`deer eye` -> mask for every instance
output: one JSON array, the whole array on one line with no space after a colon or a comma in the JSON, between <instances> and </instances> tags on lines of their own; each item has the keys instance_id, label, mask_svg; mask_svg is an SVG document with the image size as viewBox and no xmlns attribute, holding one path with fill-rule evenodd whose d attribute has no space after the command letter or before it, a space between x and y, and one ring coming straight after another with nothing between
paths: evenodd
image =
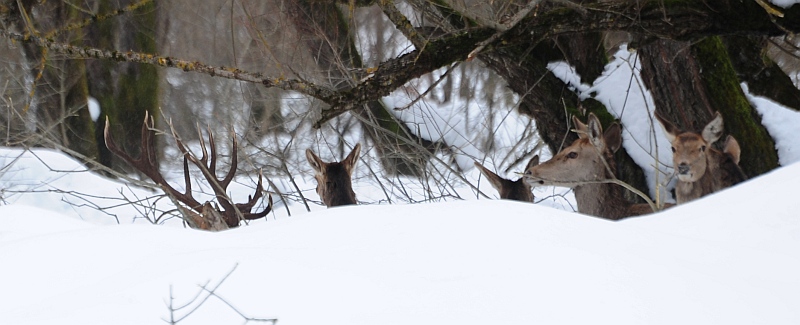
<instances>
[{"instance_id":1,"label":"deer eye","mask_svg":"<svg viewBox=\"0 0 800 325\"><path fill-rule=\"evenodd\" d=\"M578 158L576 157L578 156L577 152L571 152L567 154L567 158L572 159Z\"/></svg>"},{"instance_id":2,"label":"deer eye","mask_svg":"<svg viewBox=\"0 0 800 325\"><path fill-rule=\"evenodd\" d=\"M676 151L675 147L671 147L672 152L675 153Z\"/></svg>"},{"instance_id":3,"label":"deer eye","mask_svg":"<svg viewBox=\"0 0 800 325\"><path fill-rule=\"evenodd\" d=\"M706 150L706 146L701 146L700 151L700 152L704 152Z\"/></svg>"}]
</instances>

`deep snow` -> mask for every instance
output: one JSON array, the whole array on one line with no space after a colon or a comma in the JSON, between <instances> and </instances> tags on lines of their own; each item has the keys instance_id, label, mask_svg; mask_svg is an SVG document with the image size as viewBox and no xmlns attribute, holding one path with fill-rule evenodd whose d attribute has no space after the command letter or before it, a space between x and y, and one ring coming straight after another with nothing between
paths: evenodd
<instances>
[{"instance_id":1,"label":"deep snow","mask_svg":"<svg viewBox=\"0 0 800 325\"><path fill-rule=\"evenodd\" d=\"M167 306L171 291L175 306L189 301L204 283L218 284L228 272L233 271L216 292L249 317L277 318L281 324L576 324L599 323L630 324L797 324L800 320L800 251L800 221L793 183L800 182L800 164L791 165L705 199L650 216L613 222L537 205L495 200L482 200L424 204L360 206L333 209L265 222L221 233L209 233L172 227L141 225L100 226L34 207L16 205L0 206L0 261L4 261L0 278L0 324L151 324L170 317ZM180 324L244 323L240 316L213 297Z\"/></svg>"}]
</instances>

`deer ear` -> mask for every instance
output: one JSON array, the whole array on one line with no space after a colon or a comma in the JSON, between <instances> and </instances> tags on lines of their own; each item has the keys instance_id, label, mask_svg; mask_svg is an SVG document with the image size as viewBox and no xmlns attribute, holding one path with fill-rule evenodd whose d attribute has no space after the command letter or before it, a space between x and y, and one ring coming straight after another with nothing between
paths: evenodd
<instances>
[{"instance_id":1,"label":"deer ear","mask_svg":"<svg viewBox=\"0 0 800 325\"><path fill-rule=\"evenodd\" d=\"M499 176L483 166L479 162L474 162L475 165L486 178L493 187L499 192L503 189L502 182L503 179Z\"/></svg>"},{"instance_id":2,"label":"deer ear","mask_svg":"<svg viewBox=\"0 0 800 325\"><path fill-rule=\"evenodd\" d=\"M600 122L598 118L592 113L590 113L588 121L587 135L591 143L596 147L602 150L605 146L605 141L603 138L603 130Z\"/></svg>"},{"instance_id":3,"label":"deer ear","mask_svg":"<svg viewBox=\"0 0 800 325\"><path fill-rule=\"evenodd\" d=\"M724 123L722 118L719 112L716 112L714 117L705 127L702 132L702 136L705 141L709 144L716 142L721 136L723 132L724 128Z\"/></svg>"},{"instance_id":4,"label":"deer ear","mask_svg":"<svg viewBox=\"0 0 800 325\"><path fill-rule=\"evenodd\" d=\"M321 173L324 162L316 155L310 150L312 149L307 149L306 152L306 156L308 161L311 166L317 173Z\"/></svg>"},{"instance_id":5,"label":"deer ear","mask_svg":"<svg viewBox=\"0 0 800 325\"><path fill-rule=\"evenodd\" d=\"M581 139L586 138L587 138L588 134L588 130L587 125L583 123L579 120L577 116L573 115L572 118L573 123L576 132Z\"/></svg>"},{"instance_id":6,"label":"deer ear","mask_svg":"<svg viewBox=\"0 0 800 325\"><path fill-rule=\"evenodd\" d=\"M361 148L360 143L357 143L353 149L348 155L342 162L348 172L348 174L352 174L352 170L353 171L356 164L357 163Z\"/></svg>"},{"instance_id":7,"label":"deer ear","mask_svg":"<svg viewBox=\"0 0 800 325\"><path fill-rule=\"evenodd\" d=\"M535 166L539 165L540 159L538 155L535 155L535 156L531 158L525 168L525 171Z\"/></svg>"},{"instance_id":8,"label":"deer ear","mask_svg":"<svg viewBox=\"0 0 800 325\"><path fill-rule=\"evenodd\" d=\"M732 135L728 135L726 139L723 152L731 157L735 164L739 164L741 152L741 149L738 142Z\"/></svg>"},{"instance_id":9,"label":"deer ear","mask_svg":"<svg viewBox=\"0 0 800 325\"><path fill-rule=\"evenodd\" d=\"M673 124L668 121L657 111L654 114L662 128L666 137L670 143L674 142L680 132Z\"/></svg>"},{"instance_id":10,"label":"deer ear","mask_svg":"<svg viewBox=\"0 0 800 325\"><path fill-rule=\"evenodd\" d=\"M606 147L613 153L617 151L620 148L622 140L621 135L621 125L615 122L610 125L604 134L604 139Z\"/></svg>"}]
</instances>

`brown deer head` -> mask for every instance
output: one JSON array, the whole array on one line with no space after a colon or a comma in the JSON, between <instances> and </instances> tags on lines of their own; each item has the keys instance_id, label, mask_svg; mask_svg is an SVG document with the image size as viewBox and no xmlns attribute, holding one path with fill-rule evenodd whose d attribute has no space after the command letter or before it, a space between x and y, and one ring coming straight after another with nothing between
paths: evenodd
<instances>
[{"instance_id":1,"label":"brown deer head","mask_svg":"<svg viewBox=\"0 0 800 325\"><path fill-rule=\"evenodd\" d=\"M227 193L227 188L233 179L238 166L237 149L237 142L234 136L231 151L231 168L222 179L216 177L217 157L216 147L212 132L208 131L208 137L210 148L210 156L206 148L205 142L201 136L202 157L198 158L186 148L172 128L172 133L177 145L183 154L185 192L178 191L167 182L159 170L156 160L154 120L146 113L141 132L142 136L141 140L142 152L140 158L134 158L117 146L110 134L110 125L107 119L104 134L105 141L109 150L151 179L174 201L185 222L192 228L207 230L221 230L238 227L241 220L252 220L264 217L272 210L272 199L269 195L269 202L266 209L252 214L251 210L263 195L262 178L260 174L254 195L248 197L247 203L234 203ZM189 169L189 161L200 169L206 181L211 187L215 194L215 205L208 202L201 203L193 197Z\"/></svg>"},{"instance_id":2,"label":"brown deer head","mask_svg":"<svg viewBox=\"0 0 800 325\"><path fill-rule=\"evenodd\" d=\"M738 165L741 152L738 142L732 136L728 136L721 152L711 146L722 136L724 125L721 115L717 112L712 120L706 124L701 133L682 131L656 112L655 116L661 125L667 138L670 143L673 154L673 166L678 179L675 193L678 204L692 200L738 183L746 179Z\"/></svg>"},{"instance_id":3,"label":"brown deer head","mask_svg":"<svg viewBox=\"0 0 800 325\"><path fill-rule=\"evenodd\" d=\"M499 176L483 166L479 163L475 161L475 165L481 172L495 189L499 192L501 199L514 200L528 202L534 202L534 197L531 191L531 186L524 179L524 177L514 181L509 180ZM535 155L528 163L525 168L526 171L530 168L539 164L539 156Z\"/></svg>"},{"instance_id":4,"label":"brown deer head","mask_svg":"<svg viewBox=\"0 0 800 325\"><path fill-rule=\"evenodd\" d=\"M607 182L615 179L616 165L613 155L620 147L622 142L620 125L616 123L611 124L604 132L599 120L594 114L589 114L587 124L583 124L580 120L573 116L572 120L579 138L558 153L550 160L528 169L525 174L526 180L533 186L544 185L569 187L574 189L578 212L607 219L616 220L631 216L652 213L653 209L648 204L633 204L624 197L625 189L621 186Z\"/></svg>"},{"instance_id":5,"label":"brown deer head","mask_svg":"<svg viewBox=\"0 0 800 325\"><path fill-rule=\"evenodd\" d=\"M617 151L621 144L621 129L618 123L614 123L604 132L599 120L594 114L590 114L587 124L583 124L578 118L573 116L573 121L579 138L548 161L526 170L526 179L533 185L546 185L574 187L583 183L600 181L612 178L616 168L612 154Z\"/></svg>"},{"instance_id":6,"label":"brown deer head","mask_svg":"<svg viewBox=\"0 0 800 325\"><path fill-rule=\"evenodd\" d=\"M708 162L709 152L714 149L710 146L721 137L724 127L723 120L720 114L717 112L714 117L704 128L701 134L693 132L681 131L659 114L655 114L657 119L664 129L664 133L671 145L671 149L673 153L673 166L680 181L687 182L695 182L704 176L709 167Z\"/></svg>"},{"instance_id":7,"label":"brown deer head","mask_svg":"<svg viewBox=\"0 0 800 325\"><path fill-rule=\"evenodd\" d=\"M316 191L327 207L357 204L355 193L353 192L351 180L352 174L360 152L360 143L356 145L346 158L340 162L326 162L321 159L309 149L306 150L307 159L314 170L317 183Z\"/></svg>"}]
</instances>

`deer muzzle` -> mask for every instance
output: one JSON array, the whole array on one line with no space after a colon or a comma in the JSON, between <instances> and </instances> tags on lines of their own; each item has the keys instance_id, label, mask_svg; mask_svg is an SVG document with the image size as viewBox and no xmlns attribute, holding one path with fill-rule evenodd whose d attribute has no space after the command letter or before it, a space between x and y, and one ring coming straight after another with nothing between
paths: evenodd
<instances>
[{"instance_id":1,"label":"deer muzzle","mask_svg":"<svg viewBox=\"0 0 800 325\"><path fill-rule=\"evenodd\" d=\"M683 175L688 175L691 169L689 165L685 163L680 163L677 168L678 174Z\"/></svg>"}]
</instances>

